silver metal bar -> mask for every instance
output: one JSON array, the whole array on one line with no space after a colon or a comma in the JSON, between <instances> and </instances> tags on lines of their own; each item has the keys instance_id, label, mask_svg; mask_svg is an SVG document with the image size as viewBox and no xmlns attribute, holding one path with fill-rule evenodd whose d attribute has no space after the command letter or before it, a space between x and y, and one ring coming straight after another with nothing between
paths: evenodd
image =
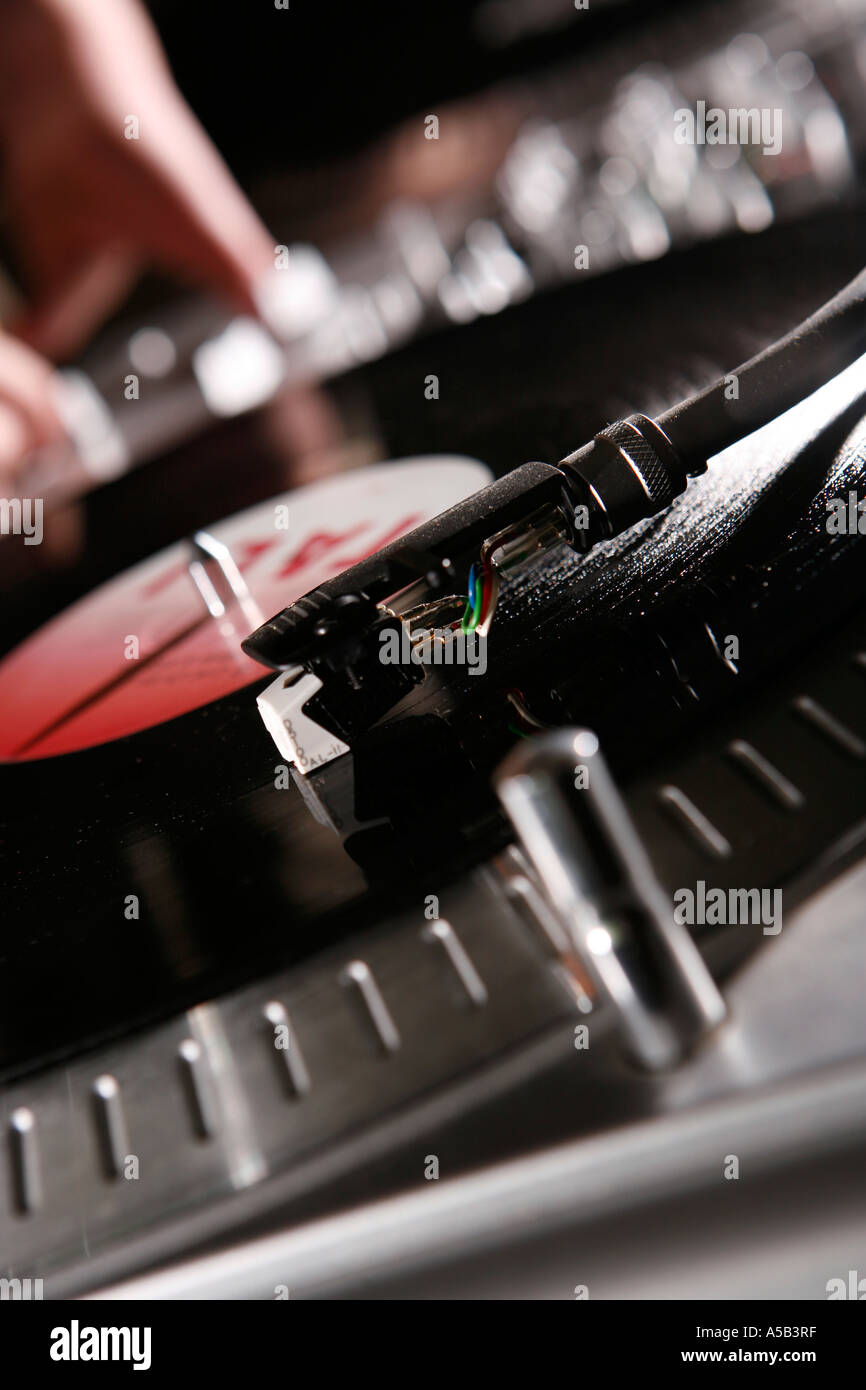
<instances>
[{"instance_id":1,"label":"silver metal bar","mask_svg":"<svg viewBox=\"0 0 866 1390\"><path fill-rule=\"evenodd\" d=\"M270 1001L262 1008L263 1017L271 1026L274 1033L279 1029L285 1029L286 1046L280 1050L284 1061L287 1076L295 1095L300 1098L310 1092L311 1086L311 1078L286 1009L279 1001ZM276 1039L272 1038L273 1043L276 1048Z\"/></svg>"},{"instance_id":2,"label":"silver metal bar","mask_svg":"<svg viewBox=\"0 0 866 1390\"><path fill-rule=\"evenodd\" d=\"M246 620L253 628L260 625L265 619L234 559L227 545L205 530L199 530L191 538L194 553L189 565L189 572L213 617L221 617L230 603L237 603Z\"/></svg>"},{"instance_id":3,"label":"silver metal bar","mask_svg":"<svg viewBox=\"0 0 866 1390\"><path fill-rule=\"evenodd\" d=\"M866 743L822 705L810 697L802 696L794 700L793 707L799 716L843 752L859 759L866 758Z\"/></svg>"},{"instance_id":4,"label":"silver metal bar","mask_svg":"<svg viewBox=\"0 0 866 1390\"><path fill-rule=\"evenodd\" d=\"M488 992L485 985L466 950L449 923L443 920L437 920L426 927L422 934L424 941L440 943L468 997L475 1006L481 1007L487 1004Z\"/></svg>"},{"instance_id":5,"label":"silver metal bar","mask_svg":"<svg viewBox=\"0 0 866 1390\"><path fill-rule=\"evenodd\" d=\"M554 732L531 739L513 751L498 770L495 783L499 798L542 885L594 982L614 1007L633 1054L645 1065L654 1069L671 1065L705 1032L725 1016L725 1005L697 948L685 928L674 921L673 908L660 887L638 835L601 755L597 736L582 728ZM562 788L566 777L573 789L567 798Z\"/></svg>"},{"instance_id":6,"label":"silver metal bar","mask_svg":"<svg viewBox=\"0 0 866 1390\"><path fill-rule=\"evenodd\" d=\"M201 1045L195 1039L187 1038L181 1042L178 1052L187 1080L195 1125L201 1138L213 1138L218 1130L218 1119L211 1090L210 1079L206 1074L204 1057Z\"/></svg>"},{"instance_id":7,"label":"silver metal bar","mask_svg":"<svg viewBox=\"0 0 866 1390\"><path fill-rule=\"evenodd\" d=\"M99 1105L99 1117L102 1143L104 1147L107 1167L113 1177L122 1177L124 1164L129 1150L128 1136L119 1084L114 1076L105 1072L94 1081L93 1091Z\"/></svg>"},{"instance_id":8,"label":"silver metal bar","mask_svg":"<svg viewBox=\"0 0 866 1390\"><path fill-rule=\"evenodd\" d=\"M22 1212L30 1213L42 1206L43 1194L41 1167L38 1146L38 1138L35 1115L29 1107L18 1107L11 1113L10 1120L17 1205Z\"/></svg>"},{"instance_id":9,"label":"silver metal bar","mask_svg":"<svg viewBox=\"0 0 866 1390\"><path fill-rule=\"evenodd\" d=\"M364 961L356 960L349 963L341 974L341 983L355 988L363 1002L381 1045L386 1052L393 1053L399 1050L401 1043L400 1034L383 998L372 972Z\"/></svg>"},{"instance_id":10,"label":"silver metal bar","mask_svg":"<svg viewBox=\"0 0 866 1390\"><path fill-rule=\"evenodd\" d=\"M777 803L788 809L797 809L804 804L805 799L802 793L783 773L752 745L745 740L737 739L730 744L727 751L736 764L740 767L760 786L768 792Z\"/></svg>"},{"instance_id":11,"label":"silver metal bar","mask_svg":"<svg viewBox=\"0 0 866 1390\"><path fill-rule=\"evenodd\" d=\"M722 833L681 789L671 784L660 789L659 798L665 806L674 812L677 822L687 830L692 838L702 850L707 850L718 858L727 858L732 854L732 848L726 837Z\"/></svg>"}]
</instances>

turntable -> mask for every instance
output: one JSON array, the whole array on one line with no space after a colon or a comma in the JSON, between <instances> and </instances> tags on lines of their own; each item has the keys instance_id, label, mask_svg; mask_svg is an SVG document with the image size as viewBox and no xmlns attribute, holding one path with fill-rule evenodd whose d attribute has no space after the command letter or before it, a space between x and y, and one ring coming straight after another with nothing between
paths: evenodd
<instances>
[{"instance_id":1,"label":"turntable","mask_svg":"<svg viewBox=\"0 0 866 1390\"><path fill-rule=\"evenodd\" d=\"M427 316L362 351L349 329L343 280L327 281L328 320L281 357L280 390L321 390L342 431L327 474L291 487L272 446L280 402L247 399L187 444L218 368L198 350L227 329L195 315L196 409L163 412L188 471L182 491L126 441L123 467L83 502L91 524L115 517L114 548L46 589L33 584L6 623L0 678L4 928L0 953L1 1262L10 1279L42 1279L48 1298L826 1297L827 1280L857 1266L866 1220L859 1174L866 1135L862 923L866 818L866 626L860 528L827 526L839 500L862 495L866 462L861 208L852 199L746 237L737 232L564 285L555 246L484 246L529 268L494 312L458 312L453 284ZM703 399L746 358L721 417L731 436L703 435L677 403ZM448 276L468 285L466 247L447 246ZM801 322L782 365L771 346ZM505 184L514 213L522 149ZM126 365L116 342L104 356L115 375ZM821 309L849 281L848 299Z\"/></svg>"}]
</instances>

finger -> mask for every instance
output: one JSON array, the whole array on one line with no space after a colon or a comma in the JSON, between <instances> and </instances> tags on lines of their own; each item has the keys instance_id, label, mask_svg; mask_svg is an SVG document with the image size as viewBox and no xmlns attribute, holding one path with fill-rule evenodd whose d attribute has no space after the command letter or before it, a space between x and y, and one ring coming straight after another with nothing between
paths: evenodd
<instances>
[{"instance_id":1,"label":"finger","mask_svg":"<svg viewBox=\"0 0 866 1390\"><path fill-rule=\"evenodd\" d=\"M273 266L275 244L194 116L179 97L161 109L159 125L149 140L143 130L136 162L124 158L124 193L137 210L135 232L139 245L168 270L215 289L249 312L256 312L255 285Z\"/></svg>"},{"instance_id":2,"label":"finger","mask_svg":"<svg viewBox=\"0 0 866 1390\"><path fill-rule=\"evenodd\" d=\"M5 412L3 449L6 457L18 457L32 449L57 443L64 438L64 431L54 403L54 372L51 365L25 344L6 334L0 334L0 402Z\"/></svg>"},{"instance_id":3,"label":"finger","mask_svg":"<svg viewBox=\"0 0 866 1390\"><path fill-rule=\"evenodd\" d=\"M138 273L137 261L130 254L116 249L107 249L95 254L68 273L61 282L48 290L12 324L14 332L34 349L56 360L66 359L80 349L91 337L94 331L127 295Z\"/></svg>"},{"instance_id":4,"label":"finger","mask_svg":"<svg viewBox=\"0 0 866 1390\"><path fill-rule=\"evenodd\" d=\"M30 435L26 422L21 413L4 401L0 401L0 487L4 492L16 490L22 460L28 452Z\"/></svg>"}]
</instances>

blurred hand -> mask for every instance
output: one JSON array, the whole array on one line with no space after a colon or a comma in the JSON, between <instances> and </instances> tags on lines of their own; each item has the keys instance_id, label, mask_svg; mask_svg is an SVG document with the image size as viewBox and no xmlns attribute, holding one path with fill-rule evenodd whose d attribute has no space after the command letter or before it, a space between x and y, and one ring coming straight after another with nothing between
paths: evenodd
<instances>
[{"instance_id":1,"label":"blurred hand","mask_svg":"<svg viewBox=\"0 0 866 1390\"><path fill-rule=\"evenodd\" d=\"M0 331L0 494L7 496L17 494L21 462L33 449L58 443L62 438L63 432L54 410L52 395L52 369L49 363L24 344Z\"/></svg>"},{"instance_id":2,"label":"blurred hand","mask_svg":"<svg viewBox=\"0 0 866 1390\"><path fill-rule=\"evenodd\" d=\"M32 300L16 331L37 350L58 358L75 351L120 299L143 264L150 263L223 293L243 309L253 309L252 288L256 278L273 265L273 243L176 88L148 17L136 0L5 0L0 7L0 140L3 144L5 193L12 229L30 279Z\"/></svg>"}]
</instances>

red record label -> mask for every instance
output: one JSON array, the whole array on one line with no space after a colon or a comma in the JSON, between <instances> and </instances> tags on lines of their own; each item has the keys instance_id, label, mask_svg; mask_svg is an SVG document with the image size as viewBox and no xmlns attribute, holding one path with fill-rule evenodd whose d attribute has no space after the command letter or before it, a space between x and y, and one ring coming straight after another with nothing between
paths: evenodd
<instances>
[{"instance_id":1,"label":"red record label","mask_svg":"<svg viewBox=\"0 0 866 1390\"><path fill-rule=\"evenodd\" d=\"M213 581L214 570L190 541L179 542L106 583L38 630L0 663L0 759L7 761L41 758L76 751L132 734L197 708L262 678L265 669L240 651L242 638L290 602L489 483L491 472L478 461L456 457L430 457L379 465L336 477L278 496L207 528L204 534L236 577L235 592Z\"/></svg>"}]
</instances>

